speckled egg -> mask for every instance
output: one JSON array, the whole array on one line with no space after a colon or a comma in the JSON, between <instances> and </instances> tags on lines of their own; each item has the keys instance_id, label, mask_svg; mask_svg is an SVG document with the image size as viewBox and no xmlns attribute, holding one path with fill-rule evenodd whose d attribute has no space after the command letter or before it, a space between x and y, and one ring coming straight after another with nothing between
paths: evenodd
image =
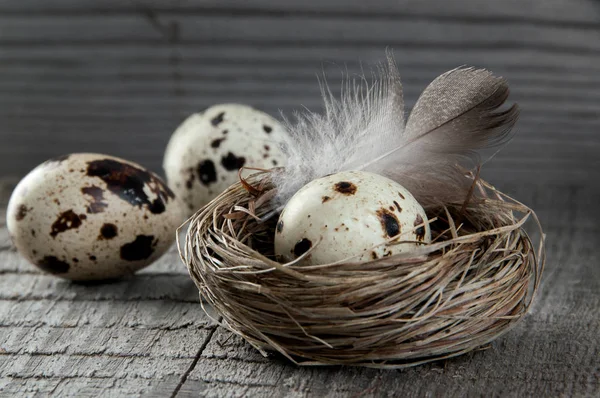
<instances>
[{"instance_id":1,"label":"speckled egg","mask_svg":"<svg viewBox=\"0 0 600 398\"><path fill-rule=\"evenodd\" d=\"M285 138L286 131L280 123L270 116L249 106L237 104L214 105L201 113L192 114L179 126L172 136L166 149L163 165L168 184L178 197L186 203L188 216L192 214L238 180L238 171L242 166L264 168L268 169L283 165L285 158L279 147L279 143Z\"/></svg>"},{"instance_id":2,"label":"speckled egg","mask_svg":"<svg viewBox=\"0 0 600 398\"><path fill-rule=\"evenodd\" d=\"M182 218L183 206L160 178L137 164L118 158L99 154L79 153L49 160L37 167L21 180L11 196L7 211L7 226L17 250L26 258L44 271L70 280L95 280L116 278L130 274L150 264L164 253L174 241L176 229Z\"/></svg>"},{"instance_id":3,"label":"speckled egg","mask_svg":"<svg viewBox=\"0 0 600 398\"><path fill-rule=\"evenodd\" d=\"M392 180L376 174L356 171L349 171L330 175L310 182L298 191L289 201L280 215L275 234L275 252L282 261L292 261L312 249L306 260L306 264L327 264L347 259L356 255L349 262L365 262L409 251L420 245L431 242L431 234L424 209L404 187Z\"/></svg>"}]
</instances>

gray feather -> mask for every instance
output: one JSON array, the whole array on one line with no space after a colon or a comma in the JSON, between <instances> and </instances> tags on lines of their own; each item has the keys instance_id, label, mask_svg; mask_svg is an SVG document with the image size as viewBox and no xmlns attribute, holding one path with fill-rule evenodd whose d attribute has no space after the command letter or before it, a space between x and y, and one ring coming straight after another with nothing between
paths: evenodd
<instances>
[{"instance_id":1,"label":"gray feather","mask_svg":"<svg viewBox=\"0 0 600 398\"><path fill-rule=\"evenodd\" d=\"M322 86L325 105L325 115L319 115L309 112L299 115L297 124L288 124L291 139L283 146L288 155L288 164L284 171L274 174L274 181L279 190L279 199L284 204L302 186L312 180L328 174L349 170L366 170L384 175L406 187L424 207L445 203L465 201L471 182L465 175L465 168L472 169L481 164L478 151L499 146L507 142L518 115L517 105L501 110L508 97L509 91L506 81L484 69L458 68L445 73L434 80L423 92L412 111L405 126L401 82L392 56L388 55L387 65L379 68L379 79L370 85L365 78L347 81L340 100L336 99L326 86Z\"/></svg>"},{"instance_id":2,"label":"gray feather","mask_svg":"<svg viewBox=\"0 0 600 398\"><path fill-rule=\"evenodd\" d=\"M418 100L409 117L403 135L403 141L400 145L365 163L363 169L386 175L402 184L426 207L442 203L459 202L465 199L471 182L464 174L464 168L471 169L482 164L477 150L499 147L509 141L511 130L517 119L519 111L516 103L506 110L500 110L508 98L509 89L506 81L486 70L469 68L458 68L445 73L434 80L424 91Z\"/></svg>"}]
</instances>

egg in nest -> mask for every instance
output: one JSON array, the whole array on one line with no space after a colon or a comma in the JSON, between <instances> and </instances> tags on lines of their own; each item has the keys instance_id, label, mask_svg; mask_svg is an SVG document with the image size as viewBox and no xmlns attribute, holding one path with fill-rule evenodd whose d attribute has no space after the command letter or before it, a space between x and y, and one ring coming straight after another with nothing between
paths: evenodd
<instances>
[{"instance_id":1,"label":"egg in nest","mask_svg":"<svg viewBox=\"0 0 600 398\"><path fill-rule=\"evenodd\" d=\"M183 206L175 197L173 193L159 177L137 164L111 156L87 153L79 153L52 159L38 166L19 182L10 199L7 211L7 227L17 250L28 260L46 272L68 279L77 280L94 280L115 278L130 274L150 264L164 253L172 244L183 213Z\"/></svg>"},{"instance_id":2,"label":"egg in nest","mask_svg":"<svg viewBox=\"0 0 600 398\"><path fill-rule=\"evenodd\" d=\"M192 214L238 180L238 171L242 166L268 169L284 165L285 158L279 146L287 133L281 124L270 116L249 106L238 104L222 104L213 106L200 113L192 114L174 132L167 146L164 157L163 166L169 186L187 206L187 216Z\"/></svg>"},{"instance_id":3,"label":"egg in nest","mask_svg":"<svg viewBox=\"0 0 600 398\"><path fill-rule=\"evenodd\" d=\"M311 250L305 262L314 265L331 263L344 260L351 262L365 262L413 250L420 245L431 242L431 234L425 211L408 190L396 182L380 175L359 171L348 171L334 174L314 180L303 187L288 201L279 218L275 234L275 251L277 256L284 261L292 261Z\"/></svg>"}]
</instances>

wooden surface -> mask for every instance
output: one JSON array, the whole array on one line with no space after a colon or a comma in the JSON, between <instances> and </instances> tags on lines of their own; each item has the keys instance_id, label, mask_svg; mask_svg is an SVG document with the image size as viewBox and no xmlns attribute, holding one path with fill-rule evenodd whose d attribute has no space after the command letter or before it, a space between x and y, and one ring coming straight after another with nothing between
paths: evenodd
<instances>
[{"instance_id":1,"label":"wooden surface","mask_svg":"<svg viewBox=\"0 0 600 398\"><path fill-rule=\"evenodd\" d=\"M4 213L0 213L0 396L74 396L231 397L235 396L268 397L375 397L384 396L423 397L446 396L547 397L562 396L591 397L600 395L600 259L597 248L600 243L599 211L600 190L563 185L532 189L529 184L508 184L506 189L536 209L548 234L548 262L541 291L530 314L510 332L486 349L454 359L408 370L396 371L333 367L299 368L279 358L264 358L248 345L222 328L216 327L201 310L196 289L173 249L155 264L129 279L109 284L84 285L71 283L41 274L18 255L11 246L5 226Z\"/></svg>"},{"instance_id":2,"label":"wooden surface","mask_svg":"<svg viewBox=\"0 0 600 398\"><path fill-rule=\"evenodd\" d=\"M443 71L464 64L485 67L508 78L522 112L514 141L483 170L487 180L536 210L548 235L548 261L540 293L530 314L513 330L484 350L455 359L398 372L348 368L298 368L277 357L265 359L237 338L213 324L200 308L197 291L173 250L155 264L129 279L109 284L81 285L42 275L12 249L5 226L5 207L12 183L0 182L0 397L67 396L85 397L106 396L208 396L341 397L364 396L449 397L600 396L600 157L600 3L593 0L438 1L434 0L305 0L301 1L189 0L0 0L0 176L13 182L46 158L69 152L103 152L130 158L159 172L164 146L175 127L190 113L219 102L246 102L275 115L305 106L318 110L320 105L315 75L323 69L331 72L330 83L335 89L340 70L359 71L359 64L382 60L386 45L395 50L410 108L425 85Z\"/></svg>"},{"instance_id":3,"label":"wooden surface","mask_svg":"<svg viewBox=\"0 0 600 398\"><path fill-rule=\"evenodd\" d=\"M600 178L599 142L596 135L600 126L600 3L594 0L505 0L501 1L375 0L302 0L286 1L264 0L99 0L2 0L0 8L0 175L23 175L39 163L52 156L75 151L103 152L130 158L160 173L163 150L170 135L186 115L218 102L239 102L251 104L277 116L280 109L287 113L305 106L317 110L321 109L316 75L323 69L329 71L332 88L339 85L340 70L359 71L359 63L369 64L383 59L386 45L394 50L404 82L408 108L412 105L423 88L440 73L463 64L485 67L507 78L522 109L516 140L485 169L494 180L511 178L516 172L528 181L552 182L557 179L581 183L589 177Z\"/></svg>"}]
</instances>

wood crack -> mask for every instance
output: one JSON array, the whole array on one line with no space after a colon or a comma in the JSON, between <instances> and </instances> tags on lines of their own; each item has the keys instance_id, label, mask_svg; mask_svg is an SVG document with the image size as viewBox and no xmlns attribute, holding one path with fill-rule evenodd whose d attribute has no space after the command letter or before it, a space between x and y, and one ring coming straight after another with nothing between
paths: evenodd
<instances>
[{"instance_id":1,"label":"wood crack","mask_svg":"<svg viewBox=\"0 0 600 398\"><path fill-rule=\"evenodd\" d=\"M112 323L102 327L96 326L92 326L89 328L102 330L105 329L113 329L117 328L122 329L132 329L139 330L141 326L142 326L144 330L153 331L157 330L164 331L173 331L189 329L207 330L212 328L212 325L206 327L196 324L190 323L185 325L173 326L129 325L120 325L116 326ZM0 329L11 329L17 327L25 329L37 329L41 327L52 329L78 329L87 326L85 325L76 324L60 325L54 325L45 323L31 324L0 324Z\"/></svg>"},{"instance_id":2,"label":"wood crack","mask_svg":"<svg viewBox=\"0 0 600 398\"><path fill-rule=\"evenodd\" d=\"M202 378L201 381L208 384L212 384L216 383L234 385L245 387L268 387L272 388L277 386L277 383L269 383L247 382L242 382L233 380L219 379L211 379L207 380Z\"/></svg>"},{"instance_id":3,"label":"wood crack","mask_svg":"<svg viewBox=\"0 0 600 398\"><path fill-rule=\"evenodd\" d=\"M190 356L164 355L155 355L151 353L136 354L120 353L117 354L105 353L99 351L90 353L80 352L76 352L70 353L66 352L67 347L65 347L65 351L47 352L4 352L0 352L0 356L30 357L55 357L58 355L74 358L157 358L180 359L193 358Z\"/></svg>"},{"instance_id":4,"label":"wood crack","mask_svg":"<svg viewBox=\"0 0 600 398\"><path fill-rule=\"evenodd\" d=\"M169 398L175 398L178 394L180 390L185 383L190 374L196 366L203 352L211 340L217 329L219 325L215 325L212 329L204 342L198 351L194 359L187 370L183 375L181 379ZM219 318L219 322L222 320Z\"/></svg>"}]
</instances>

